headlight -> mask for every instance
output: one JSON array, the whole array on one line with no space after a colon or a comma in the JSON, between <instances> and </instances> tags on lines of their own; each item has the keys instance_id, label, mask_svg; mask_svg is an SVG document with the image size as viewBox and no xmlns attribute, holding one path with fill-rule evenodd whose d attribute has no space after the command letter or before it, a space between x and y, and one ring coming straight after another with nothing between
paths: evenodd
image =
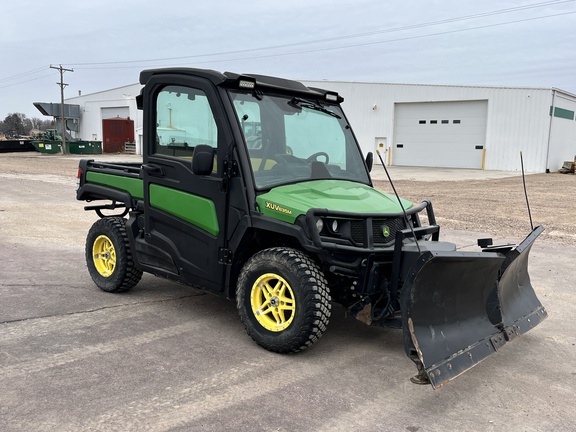
<instances>
[{"instance_id":1,"label":"headlight","mask_svg":"<svg viewBox=\"0 0 576 432\"><path fill-rule=\"evenodd\" d=\"M334 233L338 232L338 222L337 220L333 220L331 224L331 228Z\"/></svg>"},{"instance_id":2,"label":"headlight","mask_svg":"<svg viewBox=\"0 0 576 432\"><path fill-rule=\"evenodd\" d=\"M319 217L316 221L316 227L319 233L320 232L323 230L324 224L323 220L320 218Z\"/></svg>"}]
</instances>

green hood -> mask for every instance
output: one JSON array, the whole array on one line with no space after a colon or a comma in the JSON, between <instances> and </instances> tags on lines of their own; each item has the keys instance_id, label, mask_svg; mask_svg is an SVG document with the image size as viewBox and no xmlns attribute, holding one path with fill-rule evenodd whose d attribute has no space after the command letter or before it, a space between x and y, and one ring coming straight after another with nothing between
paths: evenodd
<instances>
[{"instance_id":1,"label":"green hood","mask_svg":"<svg viewBox=\"0 0 576 432\"><path fill-rule=\"evenodd\" d=\"M262 213L268 216L288 222L293 223L298 216L304 214L311 208L319 208L340 211L352 212L360 214L373 213L398 213L402 210L395 196L383 193L363 184L339 180L318 180L277 187L257 197L257 202ZM401 200L405 210L410 208L414 205L406 200Z\"/></svg>"}]
</instances>

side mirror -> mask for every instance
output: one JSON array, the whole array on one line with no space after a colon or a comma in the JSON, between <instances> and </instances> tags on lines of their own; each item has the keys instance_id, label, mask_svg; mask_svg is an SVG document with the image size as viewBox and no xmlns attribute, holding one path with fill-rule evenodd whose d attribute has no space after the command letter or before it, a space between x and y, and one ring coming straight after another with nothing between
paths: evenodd
<instances>
[{"instance_id":1,"label":"side mirror","mask_svg":"<svg viewBox=\"0 0 576 432\"><path fill-rule=\"evenodd\" d=\"M368 152L366 156L366 160L365 161L369 172L371 172L373 165L373 163L374 157L372 152Z\"/></svg>"},{"instance_id":2,"label":"side mirror","mask_svg":"<svg viewBox=\"0 0 576 432\"><path fill-rule=\"evenodd\" d=\"M214 148L205 144L201 144L196 146L194 150L192 161L192 171L195 175L199 175L203 176L210 175L212 172L214 160Z\"/></svg>"}]
</instances>

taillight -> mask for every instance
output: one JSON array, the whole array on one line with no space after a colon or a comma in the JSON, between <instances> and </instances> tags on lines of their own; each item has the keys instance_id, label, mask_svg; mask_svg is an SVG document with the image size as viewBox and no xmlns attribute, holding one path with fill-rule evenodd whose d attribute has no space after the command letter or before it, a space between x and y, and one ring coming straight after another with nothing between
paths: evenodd
<instances>
[{"instance_id":1,"label":"taillight","mask_svg":"<svg viewBox=\"0 0 576 432\"><path fill-rule=\"evenodd\" d=\"M77 174L77 179L76 183L77 185L77 189L81 188L80 187L80 184L81 178L83 174L83 172L81 168L79 168Z\"/></svg>"}]
</instances>

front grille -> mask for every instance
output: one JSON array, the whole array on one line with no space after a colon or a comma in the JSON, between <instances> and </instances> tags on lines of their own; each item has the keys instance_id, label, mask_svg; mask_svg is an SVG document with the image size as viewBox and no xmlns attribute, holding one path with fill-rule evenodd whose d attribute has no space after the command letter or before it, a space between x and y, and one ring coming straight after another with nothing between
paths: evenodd
<instances>
[{"instance_id":1,"label":"front grille","mask_svg":"<svg viewBox=\"0 0 576 432\"><path fill-rule=\"evenodd\" d=\"M376 219L372 221L372 235L374 244L388 244L395 241L397 231L405 229L406 224L403 218L396 218L394 219ZM351 220L351 236L353 241L359 246L364 246L364 221L360 220ZM384 230L385 227L387 227L386 231L388 235L385 235Z\"/></svg>"}]
</instances>

